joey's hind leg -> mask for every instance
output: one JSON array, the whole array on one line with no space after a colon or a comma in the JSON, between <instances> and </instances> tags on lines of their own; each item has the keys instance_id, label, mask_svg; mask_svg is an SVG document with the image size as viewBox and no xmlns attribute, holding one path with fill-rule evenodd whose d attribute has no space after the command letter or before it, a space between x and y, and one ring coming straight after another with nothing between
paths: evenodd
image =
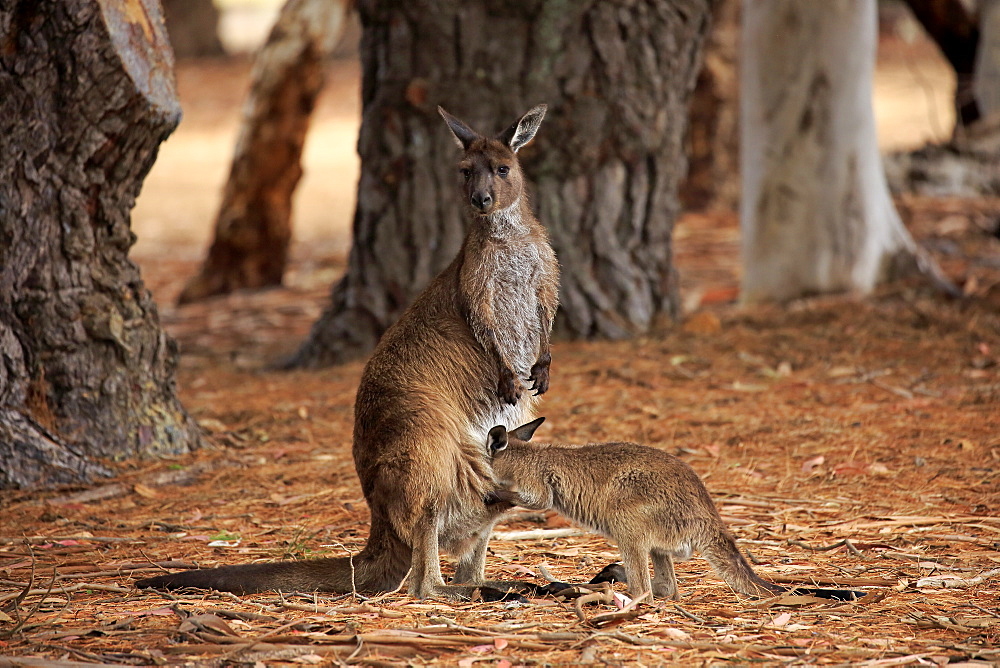
<instances>
[{"instance_id":1,"label":"joey's hind leg","mask_svg":"<svg viewBox=\"0 0 1000 668\"><path fill-rule=\"evenodd\" d=\"M629 593L634 599L651 590L651 581L648 563L649 559L649 551L637 546L626 546L619 543L623 564L626 574Z\"/></svg>"},{"instance_id":2,"label":"joey's hind leg","mask_svg":"<svg viewBox=\"0 0 1000 668\"><path fill-rule=\"evenodd\" d=\"M486 580L485 575L485 562L487 553L488 541L492 528L486 531L466 554L460 556L453 580L456 585L470 585L474 587L479 586L494 591L490 594L495 597L497 592L539 593L539 588L532 583L515 580Z\"/></svg>"},{"instance_id":3,"label":"joey's hind leg","mask_svg":"<svg viewBox=\"0 0 1000 668\"><path fill-rule=\"evenodd\" d=\"M489 538L492 526L478 536L471 548L464 554L460 555L453 580L454 583L479 584L485 582L485 563Z\"/></svg>"},{"instance_id":4,"label":"joey's hind leg","mask_svg":"<svg viewBox=\"0 0 1000 668\"><path fill-rule=\"evenodd\" d=\"M680 595L678 590L676 577L673 565L673 559L669 552L657 550L653 550L651 554L654 567L653 592L654 596L672 600L680 600Z\"/></svg>"}]
</instances>

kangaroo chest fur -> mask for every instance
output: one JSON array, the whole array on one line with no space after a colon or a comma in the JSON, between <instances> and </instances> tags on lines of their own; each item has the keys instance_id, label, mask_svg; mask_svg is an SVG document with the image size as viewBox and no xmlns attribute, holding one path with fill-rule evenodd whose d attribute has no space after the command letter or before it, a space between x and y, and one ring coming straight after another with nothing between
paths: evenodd
<instances>
[{"instance_id":1,"label":"kangaroo chest fur","mask_svg":"<svg viewBox=\"0 0 1000 668\"><path fill-rule=\"evenodd\" d=\"M543 246L531 237L521 221L518 202L509 209L491 216L491 234L483 239L475 260L469 264L465 279L487 285L484 307L491 312L494 333L502 350L513 365L513 372L526 379L538 355L542 332L538 314L540 305L538 295L544 263Z\"/></svg>"}]
</instances>

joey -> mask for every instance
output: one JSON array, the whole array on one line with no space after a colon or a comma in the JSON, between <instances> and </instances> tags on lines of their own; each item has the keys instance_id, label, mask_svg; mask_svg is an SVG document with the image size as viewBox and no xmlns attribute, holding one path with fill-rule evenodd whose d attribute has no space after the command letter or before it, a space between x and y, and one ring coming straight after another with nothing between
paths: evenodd
<instances>
[{"instance_id":1,"label":"joey","mask_svg":"<svg viewBox=\"0 0 1000 668\"><path fill-rule=\"evenodd\" d=\"M673 561L688 559L693 552L700 552L732 589L749 596L769 596L786 590L759 577L741 554L699 476L686 462L655 448L627 442L602 443L576 446L529 442L543 417L509 431L502 424L490 429L488 440L494 472L501 486L494 494L499 500L532 509L554 509L571 519L612 539L620 549L631 596L635 597L649 591L657 597L679 599ZM656 576L651 581L648 562L651 556Z\"/></svg>"}]
</instances>

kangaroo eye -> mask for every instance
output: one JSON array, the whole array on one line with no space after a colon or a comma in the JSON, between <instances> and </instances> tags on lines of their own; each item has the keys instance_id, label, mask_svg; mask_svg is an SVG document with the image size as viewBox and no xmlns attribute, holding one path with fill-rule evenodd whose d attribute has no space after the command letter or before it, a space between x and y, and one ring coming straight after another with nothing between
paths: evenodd
<instances>
[{"instance_id":1,"label":"kangaroo eye","mask_svg":"<svg viewBox=\"0 0 1000 668\"><path fill-rule=\"evenodd\" d=\"M466 168L461 168L459 171L465 180L469 180L471 176L471 170Z\"/></svg>"},{"instance_id":2,"label":"kangaroo eye","mask_svg":"<svg viewBox=\"0 0 1000 668\"><path fill-rule=\"evenodd\" d=\"M500 166L497 171L498 174L502 177L507 177L510 171L509 167L504 165L505 166Z\"/></svg>"}]
</instances>

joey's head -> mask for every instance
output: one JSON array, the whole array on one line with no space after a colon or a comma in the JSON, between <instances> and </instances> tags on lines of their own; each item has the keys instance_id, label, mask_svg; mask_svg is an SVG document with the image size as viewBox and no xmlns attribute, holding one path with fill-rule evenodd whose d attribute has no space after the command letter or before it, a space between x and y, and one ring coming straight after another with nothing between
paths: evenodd
<instances>
[{"instance_id":1,"label":"joey's head","mask_svg":"<svg viewBox=\"0 0 1000 668\"><path fill-rule=\"evenodd\" d=\"M498 455L503 459L512 459L503 456L507 451L509 446L514 446L515 450L519 446L524 446L532 437L537 428L544 422L545 418L541 417L509 431L502 425L497 425L489 431L487 439L487 449L490 456L496 461Z\"/></svg>"},{"instance_id":2,"label":"joey's head","mask_svg":"<svg viewBox=\"0 0 1000 668\"><path fill-rule=\"evenodd\" d=\"M487 216L508 209L517 204L522 195L524 186L524 175L515 153L533 138L546 112L546 105L540 105L531 109L508 128L493 138L484 137L440 107L437 108L456 140L465 152L458 166L464 199L476 216Z\"/></svg>"}]
</instances>

